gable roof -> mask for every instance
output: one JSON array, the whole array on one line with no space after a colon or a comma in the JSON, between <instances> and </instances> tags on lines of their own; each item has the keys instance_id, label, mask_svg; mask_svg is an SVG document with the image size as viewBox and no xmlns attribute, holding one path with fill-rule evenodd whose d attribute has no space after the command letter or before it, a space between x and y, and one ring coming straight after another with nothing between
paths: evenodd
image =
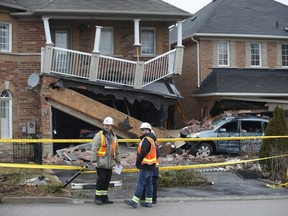
<instances>
[{"instance_id":1,"label":"gable roof","mask_svg":"<svg viewBox=\"0 0 288 216\"><path fill-rule=\"evenodd\" d=\"M256 35L268 37L271 36L275 36L288 37L288 6L272 0L214 0L204 7L192 16L184 21L182 26L183 34L183 40L187 39L194 35L207 35L211 34L226 35L239 35L246 36ZM170 36L170 40L173 44L177 39L177 29L172 29Z\"/></svg>"},{"instance_id":2,"label":"gable roof","mask_svg":"<svg viewBox=\"0 0 288 216\"><path fill-rule=\"evenodd\" d=\"M80 0L22 0L1 0L0 5L5 7L19 9L19 11L10 14L20 16L43 15L50 16L55 15L60 16L87 16L100 19L101 18L120 19L143 18L146 20L153 20L173 21L182 20L190 16L190 13L167 3L161 0Z\"/></svg>"},{"instance_id":3,"label":"gable roof","mask_svg":"<svg viewBox=\"0 0 288 216\"><path fill-rule=\"evenodd\" d=\"M276 69L272 70L268 69L246 69L224 68L218 68L213 70L209 76L205 79L199 89L196 90L193 94L193 96L254 96L277 97L288 97L288 70L282 69Z\"/></svg>"}]
</instances>

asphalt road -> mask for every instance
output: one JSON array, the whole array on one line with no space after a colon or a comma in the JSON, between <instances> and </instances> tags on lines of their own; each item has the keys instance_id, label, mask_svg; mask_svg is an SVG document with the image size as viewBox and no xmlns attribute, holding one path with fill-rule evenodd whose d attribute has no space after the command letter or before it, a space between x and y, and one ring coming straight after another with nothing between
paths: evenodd
<instances>
[{"instance_id":1,"label":"asphalt road","mask_svg":"<svg viewBox=\"0 0 288 216\"><path fill-rule=\"evenodd\" d=\"M138 209L134 209L121 202L114 203L113 205L107 205L97 206L91 203L85 204L57 204L53 203L37 204L0 204L0 216L49 216L53 215L58 216L62 215L75 216L83 215L88 216L102 215L109 216L121 215L130 216L158 215L173 216L177 215L186 216L205 216L209 215L218 216L244 216L287 216L288 207L287 203L288 199L278 199L274 198L272 199L225 200L200 200L178 201L160 202L151 208L147 208L138 206Z\"/></svg>"}]
</instances>

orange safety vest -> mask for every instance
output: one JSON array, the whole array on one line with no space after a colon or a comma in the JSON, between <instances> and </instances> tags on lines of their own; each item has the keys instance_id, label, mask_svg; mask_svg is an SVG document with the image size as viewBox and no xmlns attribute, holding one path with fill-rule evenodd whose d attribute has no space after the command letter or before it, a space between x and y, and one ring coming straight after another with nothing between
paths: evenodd
<instances>
[{"instance_id":1,"label":"orange safety vest","mask_svg":"<svg viewBox=\"0 0 288 216\"><path fill-rule=\"evenodd\" d=\"M106 141L105 137L102 130L101 132L100 130L100 135L101 145L97 153L97 157L98 156L102 157L105 156L106 152L106 146L107 148ZM116 140L113 136L112 139L112 144L114 156L115 158L116 152Z\"/></svg>"},{"instance_id":2,"label":"orange safety vest","mask_svg":"<svg viewBox=\"0 0 288 216\"><path fill-rule=\"evenodd\" d=\"M144 137L138 147L138 154L140 154L142 143L144 139L146 138L150 143L151 145L150 152L146 155L141 163L142 164L146 164L151 165L157 162L156 149L155 144L153 139L149 137L145 137L145 138Z\"/></svg>"}]
</instances>

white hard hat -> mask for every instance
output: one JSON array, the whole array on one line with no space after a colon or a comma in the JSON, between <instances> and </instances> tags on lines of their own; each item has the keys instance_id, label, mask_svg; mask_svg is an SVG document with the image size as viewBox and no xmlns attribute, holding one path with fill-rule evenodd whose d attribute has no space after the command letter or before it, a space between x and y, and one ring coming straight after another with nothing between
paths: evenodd
<instances>
[{"instance_id":1,"label":"white hard hat","mask_svg":"<svg viewBox=\"0 0 288 216\"><path fill-rule=\"evenodd\" d=\"M110 117L106 117L103 122L103 124L108 125L113 125L114 123L112 118Z\"/></svg>"},{"instance_id":2,"label":"white hard hat","mask_svg":"<svg viewBox=\"0 0 288 216\"><path fill-rule=\"evenodd\" d=\"M149 129L151 132L152 129L150 124L146 122L145 122L141 124L140 129Z\"/></svg>"}]
</instances>

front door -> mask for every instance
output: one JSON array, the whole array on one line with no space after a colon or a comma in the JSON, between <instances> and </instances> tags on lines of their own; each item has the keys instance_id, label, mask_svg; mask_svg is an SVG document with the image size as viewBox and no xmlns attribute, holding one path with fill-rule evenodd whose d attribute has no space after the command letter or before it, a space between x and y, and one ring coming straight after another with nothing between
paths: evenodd
<instances>
[{"instance_id":1,"label":"front door","mask_svg":"<svg viewBox=\"0 0 288 216\"><path fill-rule=\"evenodd\" d=\"M53 70L55 70L55 72L67 74L69 74L69 70L71 61L69 52L67 52L67 49L71 49L71 30L68 28L55 28L53 31L53 38L55 43L55 47L58 48L63 48L61 49L57 49L55 50L54 61L55 66L54 64Z\"/></svg>"}]
</instances>

